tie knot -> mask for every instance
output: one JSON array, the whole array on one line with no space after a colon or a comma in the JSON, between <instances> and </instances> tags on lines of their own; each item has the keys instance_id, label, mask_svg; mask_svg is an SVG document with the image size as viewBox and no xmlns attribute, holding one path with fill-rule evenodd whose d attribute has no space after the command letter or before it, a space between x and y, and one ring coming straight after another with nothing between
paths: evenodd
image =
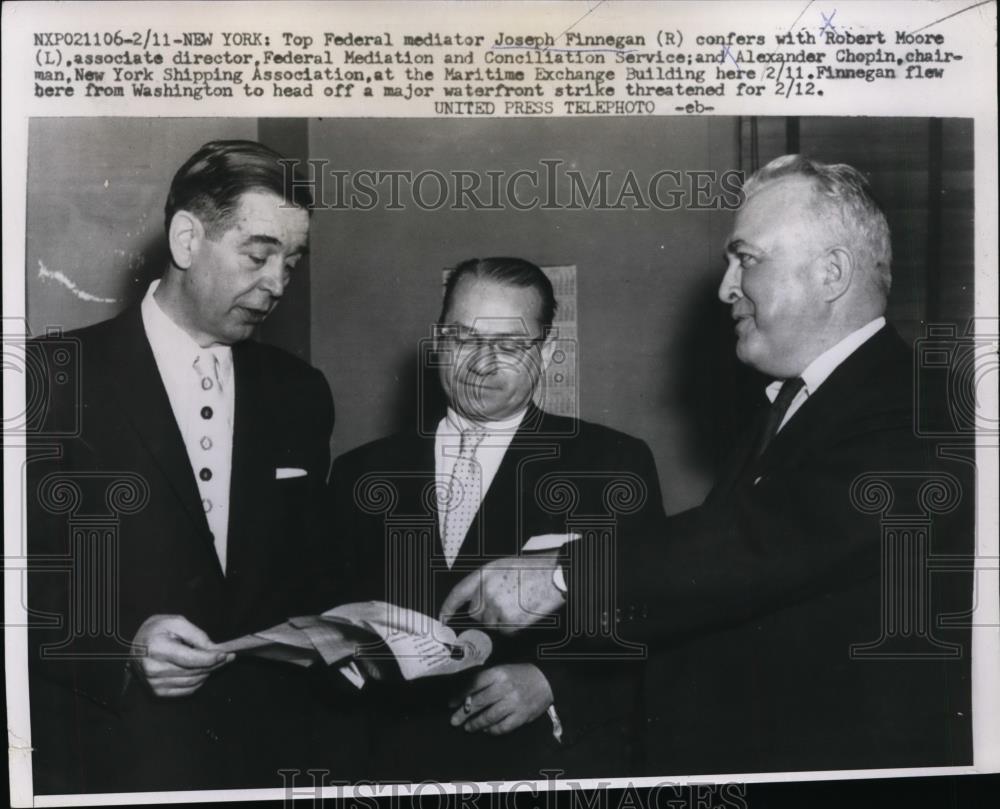
<instances>
[{"instance_id":1,"label":"tie knot","mask_svg":"<svg viewBox=\"0 0 1000 809\"><path fill-rule=\"evenodd\" d=\"M799 376L784 381L775 399L769 408L762 413L766 415L754 446L752 457L756 458L761 456L779 430L785 415L789 409L792 402L805 383Z\"/></svg>"},{"instance_id":2,"label":"tie knot","mask_svg":"<svg viewBox=\"0 0 1000 809\"><path fill-rule=\"evenodd\" d=\"M772 406L776 409L780 409L782 412L786 411L795 397L804 386L806 382L800 377L790 379L786 379L783 383L775 400Z\"/></svg>"}]
</instances>

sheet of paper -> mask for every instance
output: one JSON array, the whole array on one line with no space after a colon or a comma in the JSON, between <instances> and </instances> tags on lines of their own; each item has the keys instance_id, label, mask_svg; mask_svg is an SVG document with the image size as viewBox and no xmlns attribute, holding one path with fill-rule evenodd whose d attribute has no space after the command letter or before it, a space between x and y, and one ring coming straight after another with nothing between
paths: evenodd
<instances>
[{"instance_id":1,"label":"sheet of paper","mask_svg":"<svg viewBox=\"0 0 1000 809\"><path fill-rule=\"evenodd\" d=\"M308 639L314 649L325 664L331 665L353 655L358 644L358 639L345 636L341 627L313 616L292 618L289 623L301 631Z\"/></svg>"},{"instance_id":2,"label":"sheet of paper","mask_svg":"<svg viewBox=\"0 0 1000 809\"><path fill-rule=\"evenodd\" d=\"M427 615L405 608L379 601L370 601L340 606L322 613L325 620L366 628L378 636L390 650L405 680L453 673L483 664L492 651L492 642L486 634L477 630L468 630L457 636L451 628ZM361 654L369 657L372 662L384 657L377 651L362 650Z\"/></svg>"}]
</instances>

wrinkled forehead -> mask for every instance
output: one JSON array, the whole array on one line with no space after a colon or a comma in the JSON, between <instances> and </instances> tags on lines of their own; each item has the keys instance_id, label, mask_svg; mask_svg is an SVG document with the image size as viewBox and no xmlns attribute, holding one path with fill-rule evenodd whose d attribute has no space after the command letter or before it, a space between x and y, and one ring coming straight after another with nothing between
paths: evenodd
<instances>
[{"instance_id":1,"label":"wrinkled forehead","mask_svg":"<svg viewBox=\"0 0 1000 809\"><path fill-rule=\"evenodd\" d=\"M449 310L445 314L445 320L483 334L535 335L541 330L542 297L534 288L513 286L478 278L464 278L456 286Z\"/></svg>"},{"instance_id":2,"label":"wrinkled forehead","mask_svg":"<svg viewBox=\"0 0 1000 809\"><path fill-rule=\"evenodd\" d=\"M241 240L250 239L272 243L290 250L303 250L307 246L309 229L309 215L306 209L293 205L274 193L263 191L250 191L241 195L231 218L229 230L234 231Z\"/></svg>"}]
</instances>

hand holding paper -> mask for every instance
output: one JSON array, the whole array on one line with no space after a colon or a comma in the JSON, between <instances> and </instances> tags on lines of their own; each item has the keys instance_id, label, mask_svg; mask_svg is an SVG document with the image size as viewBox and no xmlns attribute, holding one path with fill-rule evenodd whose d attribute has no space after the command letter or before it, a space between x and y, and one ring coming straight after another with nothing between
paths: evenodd
<instances>
[{"instance_id":1,"label":"hand holding paper","mask_svg":"<svg viewBox=\"0 0 1000 809\"><path fill-rule=\"evenodd\" d=\"M339 606L316 616L297 617L275 627L221 644L217 648L226 652L248 654L309 666L320 661L329 666L355 658L370 676L380 679L400 674L404 680L450 674L483 664L492 652L492 643L487 635L473 628L459 634L430 616L380 601L367 601Z\"/></svg>"},{"instance_id":2,"label":"hand holding paper","mask_svg":"<svg viewBox=\"0 0 1000 809\"><path fill-rule=\"evenodd\" d=\"M134 659L133 670L146 682L158 697L178 697L191 695L200 687L212 672L232 661L235 656L212 642L202 630L180 615L153 615L139 627L132 644Z\"/></svg>"}]
</instances>

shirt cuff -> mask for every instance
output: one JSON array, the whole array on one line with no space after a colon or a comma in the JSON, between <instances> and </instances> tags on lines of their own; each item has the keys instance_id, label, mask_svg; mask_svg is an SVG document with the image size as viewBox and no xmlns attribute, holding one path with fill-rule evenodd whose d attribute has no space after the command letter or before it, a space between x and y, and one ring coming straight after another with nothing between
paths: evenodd
<instances>
[{"instance_id":1,"label":"shirt cuff","mask_svg":"<svg viewBox=\"0 0 1000 809\"><path fill-rule=\"evenodd\" d=\"M552 576L553 585L563 594L569 592L562 565L557 565L554 570Z\"/></svg>"}]
</instances>

